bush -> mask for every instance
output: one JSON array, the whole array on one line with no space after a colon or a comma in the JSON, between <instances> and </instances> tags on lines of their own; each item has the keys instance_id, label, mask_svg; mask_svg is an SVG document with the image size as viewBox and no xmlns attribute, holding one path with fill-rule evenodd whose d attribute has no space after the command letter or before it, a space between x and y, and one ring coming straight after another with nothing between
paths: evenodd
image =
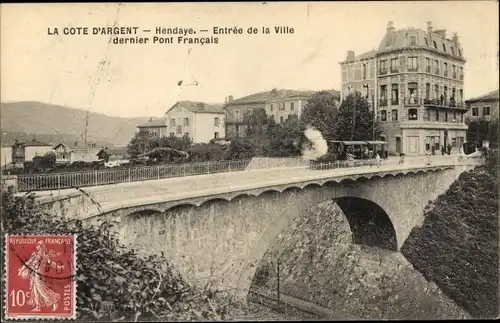
<instances>
[{"instance_id":1,"label":"bush","mask_svg":"<svg viewBox=\"0 0 500 323\"><path fill-rule=\"evenodd\" d=\"M88 226L77 220L70 220L41 212L32 197L15 197L11 188L6 192L2 192L2 207L3 229L10 234L37 234L41 232L49 234L78 234L78 258L76 266L78 320L115 320L119 318L130 320L137 318L148 320L158 318L166 320L204 320L219 319L227 313L225 307L217 305L216 296L211 290L194 291L171 266L163 255L151 256L144 258L121 245L111 231L112 224L104 220L98 225ZM101 305L104 300L114 303L115 312L106 312Z\"/></svg>"},{"instance_id":2,"label":"bush","mask_svg":"<svg viewBox=\"0 0 500 323\"><path fill-rule=\"evenodd\" d=\"M438 197L433 208L429 208L426 213L426 220L421 228L414 229L400 251L428 280L433 281L447 294L472 315L476 317L497 317L499 308L499 256L498 185L496 179L482 167L469 172L462 173L457 181L452 184L445 194Z\"/></svg>"}]
</instances>

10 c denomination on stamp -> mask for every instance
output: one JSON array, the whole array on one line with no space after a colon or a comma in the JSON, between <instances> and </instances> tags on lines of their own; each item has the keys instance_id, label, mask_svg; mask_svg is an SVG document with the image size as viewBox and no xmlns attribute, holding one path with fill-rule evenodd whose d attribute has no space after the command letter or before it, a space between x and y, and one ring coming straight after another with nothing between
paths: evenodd
<instances>
[{"instance_id":1,"label":"10 c denomination on stamp","mask_svg":"<svg viewBox=\"0 0 500 323\"><path fill-rule=\"evenodd\" d=\"M5 270L6 274L5 311L6 319L76 319L76 313L76 239L76 235L6 235L6 253Z\"/></svg>"}]
</instances>

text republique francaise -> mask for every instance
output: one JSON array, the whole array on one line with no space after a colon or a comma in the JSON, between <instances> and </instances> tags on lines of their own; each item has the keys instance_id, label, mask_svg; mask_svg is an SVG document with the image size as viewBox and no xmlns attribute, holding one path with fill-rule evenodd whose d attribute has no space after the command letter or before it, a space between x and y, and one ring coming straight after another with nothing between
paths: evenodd
<instances>
[{"instance_id":1,"label":"text republique francaise","mask_svg":"<svg viewBox=\"0 0 500 323\"><path fill-rule=\"evenodd\" d=\"M241 35L248 34L253 35L262 34L266 35L273 34L281 34L290 35L295 33L294 28L288 26L284 26L239 27L235 26L231 27L212 27L211 30L176 27L172 28L156 27L153 30L149 29L143 29L136 26L132 27L65 27L61 28L53 27L48 27L47 35L67 35L76 36L99 35L106 35L111 36L109 42L116 44L146 44L150 43L157 44L219 44L219 35ZM148 35L153 34L153 36Z\"/></svg>"}]
</instances>

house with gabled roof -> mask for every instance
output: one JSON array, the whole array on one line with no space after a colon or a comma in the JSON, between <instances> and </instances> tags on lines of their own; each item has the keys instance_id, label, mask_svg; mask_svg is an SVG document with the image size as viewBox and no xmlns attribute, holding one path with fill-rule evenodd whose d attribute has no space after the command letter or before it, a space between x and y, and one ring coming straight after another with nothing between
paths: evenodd
<instances>
[{"instance_id":1,"label":"house with gabled roof","mask_svg":"<svg viewBox=\"0 0 500 323\"><path fill-rule=\"evenodd\" d=\"M194 143L207 143L213 140L222 140L225 136L225 115L221 104L208 104L203 102L187 101L178 101L165 112L165 119L167 123L168 131L168 135L180 137L185 136L189 137Z\"/></svg>"},{"instance_id":2,"label":"house with gabled roof","mask_svg":"<svg viewBox=\"0 0 500 323\"><path fill-rule=\"evenodd\" d=\"M468 110L467 115L470 119L485 118L499 119L499 89L495 90L487 93L480 96L469 99L465 101Z\"/></svg>"},{"instance_id":3,"label":"house with gabled roof","mask_svg":"<svg viewBox=\"0 0 500 323\"><path fill-rule=\"evenodd\" d=\"M226 133L228 138L237 137L242 137L246 136L246 130L248 126L248 122L245 116L254 110L260 108L265 109L266 115L273 117L276 123L280 123L287 119L289 115L294 115L301 116L302 110L309 98L318 91L279 89L276 88L269 91L261 92L253 94L234 100L232 95L228 97L224 106L224 110L226 114Z\"/></svg>"},{"instance_id":4,"label":"house with gabled roof","mask_svg":"<svg viewBox=\"0 0 500 323\"><path fill-rule=\"evenodd\" d=\"M167 125L163 119L156 119L150 118L148 122L143 124L138 125L137 128L141 131L147 132L153 137L157 137L161 138L162 137L167 136Z\"/></svg>"},{"instance_id":5,"label":"house with gabled roof","mask_svg":"<svg viewBox=\"0 0 500 323\"><path fill-rule=\"evenodd\" d=\"M56 156L56 164L67 164L71 162L71 148L70 148L66 145L64 143L60 142L52 147L52 149L54 152Z\"/></svg>"}]
</instances>

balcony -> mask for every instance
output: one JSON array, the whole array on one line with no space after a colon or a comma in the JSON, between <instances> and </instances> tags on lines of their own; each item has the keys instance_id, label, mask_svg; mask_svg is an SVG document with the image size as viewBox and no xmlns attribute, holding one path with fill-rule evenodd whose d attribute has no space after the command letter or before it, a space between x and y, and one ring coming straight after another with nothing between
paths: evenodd
<instances>
[{"instance_id":1,"label":"balcony","mask_svg":"<svg viewBox=\"0 0 500 323\"><path fill-rule=\"evenodd\" d=\"M392 98L391 101L391 105L399 105L399 98Z\"/></svg>"},{"instance_id":2,"label":"balcony","mask_svg":"<svg viewBox=\"0 0 500 323\"><path fill-rule=\"evenodd\" d=\"M392 73L399 73L399 69L397 68L391 68L390 71Z\"/></svg>"},{"instance_id":3,"label":"balcony","mask_svg":"<svg viewBox=\"0 0 500 323\"><path fill-rule=\"evenodd\" d=\"M445 77L448 77L448 73L445 69L444 74L443 76Z\"/></svg>"},{"instance_id":4,"label":"balcony","mask_svg":"<svg viewBox=\"0 0 500 323\"><path fill-rule=\"evenodd\" d=\"M386 99L380 99L379 102L379 106L387 106L388 104L388 100Z\"/></svg>"},{"instance_id":5,"label":"balcony","mask_svg":"<svg viewBox=\"0 0 500 323\"><path fill-rule=\"evenodd\" d=\"M428 68L427 66L425 72L430 74L431 73L431 69L429 65Z\"/></svg>"},{"instance_id":6,"label":"balcony","mask_svg":"<svg viewBox=\"0 0 500 323\"><path fill-rule=\"evenodd\" d=\"M457 74L455 73L453 73L452 76L453 79L456 79L457 78Z\"/></svg>"},{"instance_id":7,"label":"balcony","mask_svg":"<svg viewBox=\"0 0 500 323\"><path fill-rule=\"evenodd\" d=\"M421 105L421 98L414 96L416 97L405 97L404 101L404 105L407 107L417 107Z\"/></svg>"},{"instance_id":8,"label":"balcony","mask_svg":"<svg viewBox=\"0 0 500 323\"><path fill-rule=\"evenodd\" d=\"M453 100L448 100L444 99L441 103L441 100L437 99L426 99L428 98L424 99L424 106L429 107L439 107L448 108L456 110L467 110L467 108L463 102L457 102Z\"/></svg>"},{"instance_id":9,"label":"balcony","mask_svg":"<svg viewBox=\"0 0 500 323\"><path fill-rule=\"evenodd\" d=\"M409 66L407 70L409 71L407 72L417 72L418 70L418 66Z\"/></svg>"},{"instance_id":10,"label":"balcony","mask_svg":"<svg viewBox=\"0 0 500 323\"><path fill-rule=\"evenodd\" d=\"M379 71L379 75L386 75L388 73L388 69L387 68L383 68L382 70L382 67Z\"/></svg>"},{"instance_id":11,"label":"balcony","mask_svg":"<svg viewBox=\"0 0 500 323\"><path fill-rule=\"evenodd\" d=\"M435 70L435 75L440 75L440 72L439 68Z\"/></svg>"}]
</instances>

